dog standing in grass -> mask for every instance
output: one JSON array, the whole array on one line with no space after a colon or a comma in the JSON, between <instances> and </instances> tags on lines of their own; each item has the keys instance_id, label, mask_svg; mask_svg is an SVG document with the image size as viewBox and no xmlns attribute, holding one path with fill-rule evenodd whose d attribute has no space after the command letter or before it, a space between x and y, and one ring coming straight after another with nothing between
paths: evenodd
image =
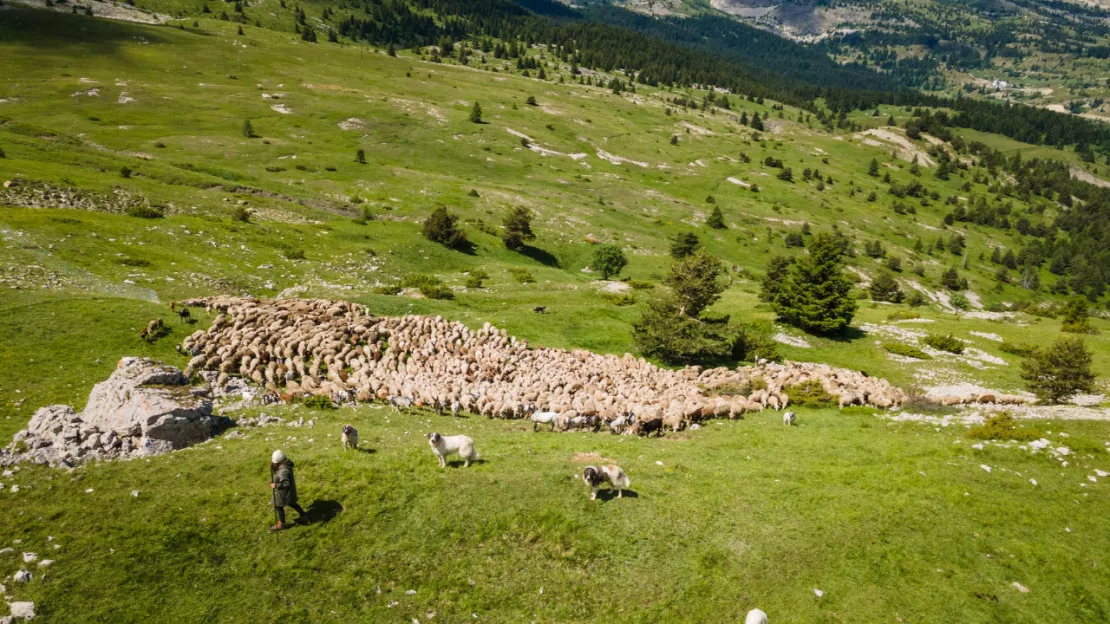
<instances>
[{"instance_id":1,"label":"dog standing in grass","mask_svg":"<svg viewBox=\"0 0 1110 624\"><path fill-rule=\"evenodd\" d=\"M427 435L430 446L437 457L441 468L446 468L446 457L458 453L465 463L466 468L470 466L471 462L478 458L478 454L474 446L474 441L469 437L464 435L446 436L434 432Z\"/></svg>"},{"instance_id":2,"label":"dog standing in grass","mask_svg":"<svg viewBox=\"0 0 1110 624\"><path fill-rule=\"evenodd\" d=\"M591 500L596 500L599 487L603 482L607 482L612 489L616 489L618 493L617 498L622 498L623 490L630 486L630 480L620 467L615 465L604 465L599 467L591 466L587 466L583 472L583 481L592 488L592 493Z\"/></svg>"},{"instance_id":3,"label":"dog standing in grass","mask_svg":"<svg viewBox=\"0 0 1110 624\"><path fill-rule=\"evenodd\" d=\"M343 448L345 452L348 448L355 450L358 450L359 438L358 430L349 424L345 424L342 428L342 433L341 438Z\"/></svg>"}]
</instances>

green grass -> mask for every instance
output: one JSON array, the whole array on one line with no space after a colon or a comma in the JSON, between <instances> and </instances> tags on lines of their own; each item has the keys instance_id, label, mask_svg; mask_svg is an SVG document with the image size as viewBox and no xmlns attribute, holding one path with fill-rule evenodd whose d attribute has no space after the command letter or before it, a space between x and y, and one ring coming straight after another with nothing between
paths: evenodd
<instances>
[{"instance_id":1,"label":"green grass","mask_svg":"<svg viewBox=\"0 0 1110 624\"><path fill-rule=\"evenodd\" d=\"M1068 469L1045 457L994 446L976 453L960 427L938 431L920 425L889 425L864 412L799 411L799 426L785 429L774 412L735 422L713 422L699 431L650 440L595 434L533 434L526 424L473 418L459 421L422 413L388 418L385 408L314 412L301 408L266 408L267 413L316 418L314 429L267 428L248 431L248 440L221 439L171 456L77 468L71 474L30 467L13 478L23 491L2 496L20 512L0 515L0 534L57 561L45 578L11 590L51 622L130 621L424 621L435 611L435 621L580 621L738 621L749 608L760 607L780 621L1100 622L1110 613L1103 519L1109 511L1101 484L1080 488L1088 471L1106 460L1075 457ZM302 504L343 509L328 521L270 536L266 458L279 446L296 461ZM590 502L574 455L593 451L616 461L630 474L634 496ZM440 470L421 435L433 430L474 436L484 461L473 467ZM1108 435L1104 423L1065 423L1051 428L1072 435L1061 443L1101 444ZM359 428L366 451L343 454L338 443L339 425L347 421ZM0 564L5 575L20 567L10 558ZM1023 595L1009 585L1016 580L1033 591Z\"/></svg>"},{"instance_id":2,"label":"green grass","mask_svg":"<svg viewBox=\"0 0 1110 624\"><path fill-rule=\"evenodd\" d=\"M782 238L808 221L816 232L835 225L857 243L881 239L889 254L926 266L926 276L901 275L931 288L957 256L912 252L914 238L935 239L947 207L935 200L912 215L895 215L885 186L865 173L873 156L903 185L910 165L854 138L795 122L798 111L734 100L734 112L675 110L667 98L701 95L639 87L635 97L579 85L525 79L490 58L498 72L423 62L403 50L397 59L363 46L300 43L292 34L248 26L240 39L234 25L202 18L190 29L199 2L158 0L147 8L186 12L185 31L4 7L0 31L0 180L35 180L109 197L118 189L165 208L165 217L148 219L116 212L0 206L0 440L10 439L41 406L61 402L79 406L122 356L145 355L184 366L173 345L211 320L185 327L167 309L169 300L218 294L325 297L358 301L379 315L439 314L476 328L488 321L535 345L635 353L629 327L667 272L669 238L689 230L730 267L730 286L712 310L743 322L774 320L757 284L769 257L788 252ZM541 621L735 621L756 605L782 622L1107 620L1103 484L1077 488L1097 461L1079 456L1068 466L993 445L976 454L957 429L888 424L865 412L800 411L800 427L785 429L773 413L655 440L586 435L532 435L522 423L446 420L424 414L384 420L384 411L370 408L315 413L316 429L264 429L172 456L54 471L30 467L0 482L23 486L20 494L1 493L0 538L58 561L45 578L8 592L33 601L45 621L428 621ZM1006 363L977 365L945 356L907 366L887 354L892 339L874 331L805 339L809 347L778 345L783 357L864 370L908 389L958 379L1009 392L1020 388L1018 356L1006 344L1047 344L1060 334L1060 321L1021 314L998 321L861 301L853 327L891 326L953 336ZM336 501L344 510L329 522L270 537L264 460L276 444L295 457L305 502ZM988 305L1045 298L1011 285L995 290L993 266L976 258L997 245L1018 249L1029 237L961 223L968 240L971 288ZM572 456L595 450L628 469L639 497L590 504ZM438 471L420 433L470 431L487 461L469 470ZM588 267L595 242L620 244L631 262L620 276L638 289L633 302L600 294ZM420 235L420 221L442 204L459 214L473 246L469 254L430 243ZM505 249L498 226L516 205L532 210L537 240L521 254ZM1066 443L1096 454L1108 437L1105 423L1055 422L1043 429L1071 434ZM381 294L407 279L452 289L451 300ZM1110 375L1109 323L1092 319L1101 333L1087 337L1099 376ZM337 427L354 422L374 454L340 454ZM759 140L734 120L741 108L780 125ZM966 194L961 177L940 183L927 170L921 179L943 197ZM547 150L588 154L582 161L528 151L509 130L526 134ZM156 316L166 319L171 334L149 345L137 333ZM784 161L799 181L788 185L759 163L769 155ZM705 228L707 194L713 196L729 228ZM835 179L823 192L799 179L807 166ZM282 11L271 22L265 5L247 9L269 26L291 27ZM612 164L596 156L598 149L650 165ZM851 266L873 276L879 262L859 254ZM487 124L466 121L473 101L481 101ZM289 418L310 412L301 407L266 409ZM465 286L476 270L488 274L481 289ZM0 558L0 576L15 572L15 560ZM338 124L354 116L365 124L349 132ZM1009 586L1016 579L1034 591L1020 595ZM247 118L260 138L241 136ZM1038 208L1015 199L1015 213ZM760 185L754 194L729 178ZM244 201L251 221L235 220ZM97 86L100 98L73 94Z\"/></svg>"}]
</instances>

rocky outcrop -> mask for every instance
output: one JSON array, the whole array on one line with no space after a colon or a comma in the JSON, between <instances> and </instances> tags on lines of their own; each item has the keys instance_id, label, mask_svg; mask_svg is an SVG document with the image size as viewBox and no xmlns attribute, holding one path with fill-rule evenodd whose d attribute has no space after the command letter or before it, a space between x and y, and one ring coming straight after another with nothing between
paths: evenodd
<instances>
[{"instance_id":1,"label":"rocky outcrop","mask_svg":"<svg viewBox=\"0 0 1110 624\"><path fill-rule=\"evenodd\" d=\"M0 453L0 466L25 461L53 465L72 465L81 461L158 454L186 447L208 439L228 423L225 419L213 416L212 401L202 392L192 392L188 380L179 369L141 358L122 358L112 376L94 387L83 412L77 413L71 406L55 405L42 408L35 413L26 429L17 433L8 449Z\"/></svg>"}]
</instances>

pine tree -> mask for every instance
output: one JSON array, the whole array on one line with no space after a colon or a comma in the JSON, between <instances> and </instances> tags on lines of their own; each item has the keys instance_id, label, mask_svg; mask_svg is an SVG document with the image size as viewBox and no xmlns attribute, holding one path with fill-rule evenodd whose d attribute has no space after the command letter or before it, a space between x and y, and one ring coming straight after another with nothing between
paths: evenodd
<instances>
[{"instance_id":1,"label":"pine tree","mask_svg":"<svg viewBox=\"0 0 1110 624\"><path fill-rule=\"evenodd\" d=\"M869 165L868 174L873 177L878 177L880 169L879 168L879 163L876 158L872 158Z\"/></svg>"},{"instance_id":2,"label":"pine tree","mask_svg":"<svg viewBox=\"0 0 1110 624\"><path fill-rule=\"evenodd\" d=\"M760 117L758 112L753 114L750 127L755 130L762 132L765 128L763 122Z\"/></svg>"},{"instance_id":3,"label":"pine tree","mask_svg":"<svg viewBox=\"0 0 1110 624\"><path fill-rule=\"evenodd\" d=\"M252 124L251 124L250 120L244 120L242 127L242 133L244 137L249 138L254 138L255 136Z\"/></svg>"},{"instance_id":4,"label":"pine tree","mask_svg":"<svg viewBox=\"0 0 1110 624\"><path fill-rule=\"evenodd\" d=\"M505 218L503 223L504 229L502 239L506 247L511 250L518 251L524 248L525 242L535 240L535 235L531 228L532 213L526 207L514 207Z\"/></svg>"},{"instance_id":5,"label":"pine tree","mask_svg":"<svg viewBox=\"0 0 1110 624\"><path fill-rule=\"evenodd\" d=\"M725 287L719 278L723 267L722 263L703 249L699 249L673 264L666 281L680 302L680 313L693 318L698 318L703 311L719 299Z\"/></svg>"},{"instance_id":6,"label":"pine tree","mask_svg":"<svg viewBox=\"0 0 1110 624\"><path fill-rule=\"evenodd\" d=\"M727 227L724 221L722 212L718 206L714 205L714 207L706 222L709 227L715 229L726 229Z\"/></svg>"},{"instance_id":7,"label":"pine tree","mask_svg":"<svg viewBox=\"0 0 1110 624\"><path fill-rule=\"evenodd\" d=\"M361 164L366 164L365 153L364 149L360 148L356 151L355 162Z\"/></svg>"},{"instance_id":8,"label":"pine tree","mask_svg":"<svg viewBox=\"0 0 1110 624\"><path fill-rule=\"evenodd\" d=\"M469 119L472 123L479 124L483 123L482 116L482 110L479 103L475 102L469 115Z\"/></svg>"},{"instance_id":9,"label":"pine tree","mask_svg":"<svg viewBox=\"0 0 1110 624\"><path fill-rule=\"evenodd\" d=\"M809 332L827 333L840 331L849 325L856 310L856 303L850 295L852 283L844 274L842 263L845 247L839 239L831 233L823 232L814 237L809 244L808 255L797 260L791 267L786 280L772 302L772 306L781 320Z\"/></svg>"},{"instance_id":10,"label":"pine tree","mask_svg":"<svg viewBox=\"0 0 1110 624\"><path fill-rule=\"evenodd\" d=\"M1029 388L1043 402L1057 404L1079 392L1093 392L1095 376L1091 369L1092 355L1081 338L1062 338L1046 349L1039 349L1022 362L1021 376Z\"/></svg>"},{"instance_id":11,"label":"pine tree","mask_svg":"<svg viewBox=\"0 0 1110 624\"><path fill-rule=\"evenodd\" d=\"M870 288L871 298L875 301L881 301L895 303L900 303L904 296L904 294L893 274L888 271L881 271L872 281Z\"/></svg>"},{"instance_id":12,"label":"pine tree","mask_svg":"<svg viewBox=\"0 0 1110 624\"><path fill-rule=\"evenodd\" d=\"M693 253L701 247L700 241L694 233L690 232L683 232L676 235L671 244L670 251L673 258L681 259Z\"/></svg>"},{"instance_id":13,"label":"pine tree","mask_svg":"<svg viewBox=\"0 0 1110 624\"><path fill-rule=\"evenodd\" d=\"M457 228L456 224L458 217L452 214L443 206L434 211L422 224L423 235L429 240L442 244L448 247L457 248L466 245L467 239L465 232Z\"/></svg>"}]
</instances>

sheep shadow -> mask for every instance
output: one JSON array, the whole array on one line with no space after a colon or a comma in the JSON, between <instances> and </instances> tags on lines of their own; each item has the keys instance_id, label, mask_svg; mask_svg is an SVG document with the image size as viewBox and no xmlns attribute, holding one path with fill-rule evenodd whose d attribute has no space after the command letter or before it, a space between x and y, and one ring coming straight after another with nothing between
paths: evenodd
<instances>
[{"instance_id":1,"label":"sheep shadow","mask_svg":"<svg viewBox=\"0 0 1110 624\"><path fill-rule=\"evenodd\" d=\"M306 510L308 519L315 524L324 524L335 518L343 509L342 505L336 500L318 500L312 502Z\"/></svg>"},{"instance_id":2,"label":"sheep shadow","mask_svg":"<svg viewBox=\"0 0 1110 624\"><path fill-rule=\"evenodd\" d=\"M377 449L366 447L360 447L352 449L358 453L370 455L377 453Z\"/></svg>"},{"instance_id":3,"label":"sheep shadow","mask_svg":"<svg viewBox=\"0 0 1110 624\"><path fill-rule=\"evenodd\" d=\"M609 489L602 489L598 491L598 500L605 502L613 500L617 500L617 490ZM638 492L630 489L624 489L622 498L639 498Z\"/></svg>"}]
</instances>

